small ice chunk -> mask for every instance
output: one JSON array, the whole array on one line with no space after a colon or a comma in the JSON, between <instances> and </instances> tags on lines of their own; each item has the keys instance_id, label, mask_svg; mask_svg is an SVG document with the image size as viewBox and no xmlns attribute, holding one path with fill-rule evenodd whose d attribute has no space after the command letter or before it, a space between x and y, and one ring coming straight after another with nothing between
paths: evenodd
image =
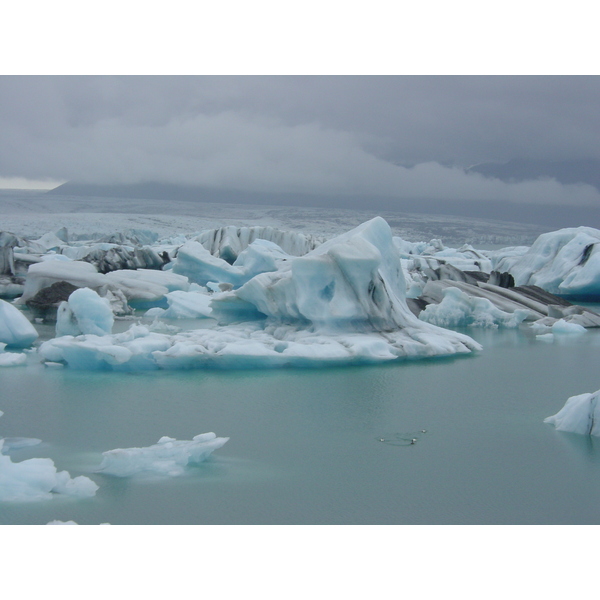
<instances>
[{"instance_id":1,"label":"small ice chunk","mask_svg":"<svg viewBox=\"0 0 600 600\"><path fill-rule=\"evenodd\" d=\"M429 304L419 315L420 320L442 327L461 327L469 326L474 327L495 328L500 327L515 328L528 317L529 311L524 309L518 309L511 313L500 310L487 298L472 297L456 287L448 287L443 290L443 300L438 304Z\"/></svg>"},{"instance_id":2,"label":"small ice chunk","mask_svg":"<svg viewBox=\"0 0 600 600\"><path fill-rule=\"evenodd\" d=\"M586 329L582 325L575 323L569 322L563 319L558 319L552 326L552 333L575 334L579 334L586 333Z\"/></svg>"},{"instance_id":3,"label":"small ice chunk","mask_svg":"<svg viewBox=\"0 0 600 600\"><path fill-rule=\"evenodd\" d=\"M14 463L9 456L2 453L4 440L0 438L0 501L18 502L48 500L57 494L80 498L95 496L98 487L89 477L82 476L72 478L67 471L57 471L53 461L49 458L33 458Z\"/></svg>"},{"instance_id":4,"label":"small ice chunk","mask_svg":"<svg viewBox=\"0 0 600 600\"><path fill-rule=\"evenodd\" d=\"M157 444L147 447L109 450L103 453L103 457L98 472L121 477L126 477L145 472L157 473L162 475L175 476L180 475L184 472L187 465L199 463L207 459L213 451L223 446L230 438L219 438L212 432L195 436L191 441L185 440L179 440L166 436L161 437Z\"/></svg>"},{"instance_id":5,"label":"small ice chunk","mask_svg":"<svg viewBox=\"0 0 600 600\"><path fill-rule=\"evenodd\" d=\"M27 355L23 353L1 352L0 355L0 367L24 366L27 362Z\"/></svg>"},{"instance_id":6,"label":"small ice chunk","mask_svg":"<svg viewBox=\"0 0 600 600\"><path fill-rule=\"evenodd\" d=\"M4 438L3 442L2 452L6 453L14 450L41 444L41 440L36 438L13 437L11 438Z\"/></svg>"}]
</instances>

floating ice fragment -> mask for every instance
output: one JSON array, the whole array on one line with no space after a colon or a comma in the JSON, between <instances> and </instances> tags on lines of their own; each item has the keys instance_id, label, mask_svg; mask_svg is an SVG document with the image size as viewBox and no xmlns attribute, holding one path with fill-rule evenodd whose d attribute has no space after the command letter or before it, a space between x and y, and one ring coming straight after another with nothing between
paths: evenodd
<instances>
[{"instance_id":1,"label":"floating ice fragment","mask_svg":"<svg viewBox=\"0 0 600 600\"><path fill-rule=\"evenodd\" d=\"M48 525L77 525L79 524L72 520L66 521L57 520L53 520L45 524Z\"/></svg>"},{"instance_id":2,"label":"floating ice fragment","mask_svg":"<svg viewBox=\"0 0 600 600\"><path fill-rule=\"evenodd\" d=\"M2 453L4 440L0 438L0 501L12 501L16 502L48 500L57 494L80 498L95 496L98 487L92 480L84 476L72 478L67 471L57 471L53 461L49 458L32 458L14 464L10 457Z\"/></svg>"},{"instance_id":3,"label":"floating ice fragment","mask_svg":"<svg viewBox=\"0 0 600 600\"><path fill-rule=\"evenodd\" d=\"M0 352L0 367L24 366L27 362L27 358L26 354L22 353L4 352Z\"/></svg>"},{"instance_id":4,"label":"floating ice fragment","mask_svg":"<svg viewBox=\"0 0 600 600\"><path fill-rule=\"evenodd\" d=\"M525 309L518 309L511 313L500 310L487 298L472 297L456 287L448 287L442 290L443 298L439 304L429 304L419 315L419 319L429 323L443 327L462 327L469 326L473 327L496 328L500 327L515 328L528 317L529 311Z\"/></svg>"},{"instance_id":5,"label":"floating ice fragment","mask_svg":"<svg viewBox=\"0 0 600 600\"><path fill-rule=\"evenodd\" d=\"M588 332L582 325L575 323L568 322L563 319L559 319L553 324L551 328L553 333L572 334L580 334Z\"/></svg>"},{"instance_id":6,"label":"floating ice fragment","mask_svg":"<svg viewBox=\"0 0 600 600\"><path fill-rule=\"evenodd\" d=\"M10 346L21 347L25 347L29 346L37 339L38 335L37 331L21 311L14 306L3 300L0 300L0 343Z\"/></svg>"},{"instance_id":7,"label":"floating ice fragment","mask_svg":"<svg viewBox=\"0 0 600 600\"><path fill-rule=\"evenodd\" d=\"M111 333L114 321L113 313L108 300L99 296L94 290L87 288L80 288L70 294L68 302L62 302L58 307L56 331L58 336L83 334L106 335Z\"/></svg>"},{"instance_id":8,"label":"floating ice fragment","mask_svg":"<svg viewBox=\"0 0 600 600\"><path fill-rule=\"evenodd\" d=\"M571 397L567 401L562 409L554 415L544 419L544 423L549 423L555 426L557 431L571 432L586 435L600 436L600 405L597 400L600 395L600 390L593 393L586 393Z\"/></svg>"},{"instance_id":9,"label":"floating ice fragment","mask_svg":"<svg viewBox=\"0 0 600 600\"><path fill-rule=\"evenodd\" d=\"M98 472L121 477L132 476L144 472L148 472L171 476L181 475L185 470L186 466L199 463L207 459L213 451L223 446L230 438L217 438L213 432L196 435L191 441L185 440L179 440L166 436L161 437L156 445L140 448L116 449L104 452Z\"/></svg>"}]
</instances>

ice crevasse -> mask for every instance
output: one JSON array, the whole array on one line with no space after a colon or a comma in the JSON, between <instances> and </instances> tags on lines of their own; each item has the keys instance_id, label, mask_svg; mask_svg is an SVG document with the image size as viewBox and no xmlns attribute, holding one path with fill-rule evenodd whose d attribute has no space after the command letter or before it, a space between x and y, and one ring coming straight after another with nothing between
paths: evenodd
<instances>
[{"instance_id":1,"label":"ice crevasse","mask_svg":"<svg viewBox=\"0 0 600 600\"><path fill-rule=\"evenodd\" d=\"M471 337L418 320L406 305L406 285L398 253L394 248L391 229L384 219L377 217L348 232L328 241L301 257L290 256L261 241L257 244L258 255L269 270L254 274L237 288L211 295L210 314L217 322L216 326L171 334L161 333L136 324L120 335L67 335L50 340L41 345L39 352L48 361L64 362L77 368L128 370L146 368L192 368L207 367L238 368L262 366L311 365L363 363L468 353L481 348ZM208 262L213 278L223 266L203 248L204 252L182 254L186 272L194 273L194 260L201 272Z\"/></svg>"}]
</instances>

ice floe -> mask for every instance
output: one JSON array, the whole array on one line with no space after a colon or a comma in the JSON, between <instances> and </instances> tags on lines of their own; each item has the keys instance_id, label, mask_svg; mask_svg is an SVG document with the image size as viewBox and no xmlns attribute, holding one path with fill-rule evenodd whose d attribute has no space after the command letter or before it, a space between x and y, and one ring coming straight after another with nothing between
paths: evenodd
<instances>
[{"instance_id":1,"label":"ice floe","mask_svg":"<svg viewBox=\"0 0 600 600\"><path fill-rule=\"evenodd\" d=\"M142 473L151 473L170 476L177 476L183 474L188 466L203 462L216 450L221 448L230 438L218 437L212 432L197 435L191 440L179 440L165 436L159 439L157 443L147 447L110 450L102 453L102 461L98 469L99 473L121 477L128 477Z\"/></svg>"}]
</instances>

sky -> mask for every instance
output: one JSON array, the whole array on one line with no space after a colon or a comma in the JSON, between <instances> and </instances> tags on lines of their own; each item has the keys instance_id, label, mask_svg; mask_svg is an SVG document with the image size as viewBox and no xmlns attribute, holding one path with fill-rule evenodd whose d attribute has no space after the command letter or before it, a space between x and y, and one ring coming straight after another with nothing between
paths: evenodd
<instances>
[{"instance_id":1,"label":"sky","mask_svg":"<svg viewBox=\"0 0 600 600\"><path fill-rule=\"evenodd\" d=\"M600 77L592 76L282 76L0 76L0 173L4 187L23 187L31 180L33 187L51 187L65 181L103 184L151 181L258 192L378 196L480 201L493 200L565 205L592 206L600 202L600 192L589 185L561 185L554 181L507 183L464 172L465 167L484 162L526 158L556 160L600 158Z\"/></svg>"}]
</instances>

